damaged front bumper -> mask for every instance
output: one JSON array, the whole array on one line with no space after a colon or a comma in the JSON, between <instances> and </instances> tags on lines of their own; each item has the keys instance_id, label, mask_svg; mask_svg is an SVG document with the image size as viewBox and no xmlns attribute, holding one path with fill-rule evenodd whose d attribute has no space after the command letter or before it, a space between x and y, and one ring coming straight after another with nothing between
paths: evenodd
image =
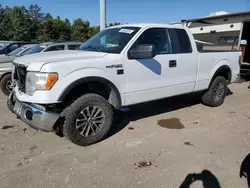
<instances>
[{"instance_id":1,"label":"damaged front bumper","mask_svg":"<svg viewBox=\"0 0 250 188\"><path fill-rule=\"evenodd\" d=\"M16 96L14 92L12 92L9 97L7 103L8 107L13 113L17 115L17 117L34 129L43 131L48 132L52 132L56 131L53 128L55 124L59 117L59 113L50 112L46 111L46 109L40 105L27 103L19 101Z\"/></svg>"}]
</instances>

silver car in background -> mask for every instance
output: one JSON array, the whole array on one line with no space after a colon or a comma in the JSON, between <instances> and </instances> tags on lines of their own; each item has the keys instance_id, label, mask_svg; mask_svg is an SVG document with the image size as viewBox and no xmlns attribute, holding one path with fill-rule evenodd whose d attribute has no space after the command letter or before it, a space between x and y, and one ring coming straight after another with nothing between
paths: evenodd
<instances>
[{"instance_id":1,"label":"silver car in background","mask_svg":"<svg viewBox=\"0 0 250 188\"><path fill-rule=\"evenodd\" d=\"M25 45L14 50L8 54L6 55L0 55L0 85L1 89L4 94L8 95L10 91L9 91L13 86L13 84L10 79L11 77L10 73L9 75L8 73L12 71L12 61L17 57L22 56L23 55L21 54L25 52L36 45L33 44L28 44L30 45Z\"/></svg>"},{"instance_id":2,"label":"silver car in background","mask_svg":"<svg viewBox=\"0 0 250 188\"><path fill-rule=\"evenodd\" d=\"M3 60L6 59L9 57L15 57L22 56L23 53L29 49L37 45L35 44L27 44L29 45L25 45L18 48L14 50L6 55L7 54L1 54L0 57L0 63L5 61Z\"/></svg>"},{"instance_id":3,"label":"silver car in background","mask_svg":"<svg viewBox=\"0 0 250 188\"><path fill-rule=\"evenodd\" d=\"M25 50L21 50L22 47L21 47L15 50L16 52L11 53L5 56L0 56L0 88L2 92L6 95L8 95L11 93L12 89L15 85L12 81L11 77L12 67L13 66L12 61L16 58L20 56L29 55L27 54L42 53L55 51L66 50L75 50L83 43L79 42L61 42L57 43L51 42L47 42L45 43L37 44L30 46L32 47L27 48L28 45L27 45L23 46L23 48L27 47L26 48Z\"/></svg>"},{"instance_id":4,"label":"silver car in background","mask_svg":"<svg viewBox=\"0 0 250 188\"><path fill-rule=\"evenodd\" d=\"M75 50L83 43L79 42L61 42L57 43L51 42L47 42L45 43L37 44L37 45L23 53L22 55L26 55L35 53L46 52L54 51L67 50Z\"/></svg>"}]
</instances>

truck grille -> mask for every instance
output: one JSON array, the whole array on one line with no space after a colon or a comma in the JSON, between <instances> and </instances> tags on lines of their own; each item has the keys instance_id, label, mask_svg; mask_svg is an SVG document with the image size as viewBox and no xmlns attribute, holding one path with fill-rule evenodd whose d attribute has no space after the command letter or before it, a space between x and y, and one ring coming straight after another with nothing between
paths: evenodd
<instances>
[{"instance_id":1,"label":"truck grille","mask_svg":"<svg viewBox=\"0 0 250 188\"><path fill-rule=\"evenodd\" d=\"M26 72L26 67L24 65L14 64L15 68L14 69L14 73L13 77L17 84L20 91L24 92L25 90L25 83L27 71Z\"/></svg>"}]
</instances>

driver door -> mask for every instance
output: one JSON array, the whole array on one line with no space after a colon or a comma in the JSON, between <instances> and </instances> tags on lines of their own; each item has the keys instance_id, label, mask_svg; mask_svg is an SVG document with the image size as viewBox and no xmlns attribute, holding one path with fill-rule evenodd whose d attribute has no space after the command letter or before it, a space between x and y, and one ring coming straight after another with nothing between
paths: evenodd
<instances>
[{"instance_id":1,"label":"driver door","mask_svg":"<svg viewBox=\"0 0 250 188\"><path fill-rule=\"evenodd\" d=\"M126 76L125 80L126 88L125 101L126 99L126 105L134 104L166 97L174 93L172 87L176 85L176 80L170 78L176 73L176 67L170 67L171 61L173 64L178 61L178 57L176 54L172 54L170 41L168 33L166 28L149 28L143 32L135 42L130 49L136 49L139 45L144 44L151 44L155 46L156 54L154 58L146 59L129 59L126 55L124 64L126 67Z\"/></svg>"}]
</instances>

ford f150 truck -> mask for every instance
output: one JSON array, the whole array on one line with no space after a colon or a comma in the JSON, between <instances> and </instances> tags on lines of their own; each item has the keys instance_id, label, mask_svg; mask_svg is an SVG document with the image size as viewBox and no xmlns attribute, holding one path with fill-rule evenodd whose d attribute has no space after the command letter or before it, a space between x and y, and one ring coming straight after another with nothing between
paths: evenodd
<instances>
[{"instance_id":1,"label":"ford f150 truck","mask_svg":"<svg viewBox=\"0 0 250 188\"><path fill-rule=\"evenodd\" d=\"M7 103L9 108L19 118L33 128L44 131L54 131L59 129L63 131L64 135L74 143L83 146L95 143L103 139L108 133L111 127L115 111L123 107L182 94L199 91L203 91L202 100L204 104L214 107L222 104L227 93L227 85L235 81L239 73L240 67L241 55L240 51L230 52L198 52L194 39L189 29L182 26L161 24L134 24L110 27L100 32L81 45L77 51L71 51L51 52L24 56L14 60L14 65L12 76L16 83L16 87L10 95Z\"/></svg>"}]
</instances>

